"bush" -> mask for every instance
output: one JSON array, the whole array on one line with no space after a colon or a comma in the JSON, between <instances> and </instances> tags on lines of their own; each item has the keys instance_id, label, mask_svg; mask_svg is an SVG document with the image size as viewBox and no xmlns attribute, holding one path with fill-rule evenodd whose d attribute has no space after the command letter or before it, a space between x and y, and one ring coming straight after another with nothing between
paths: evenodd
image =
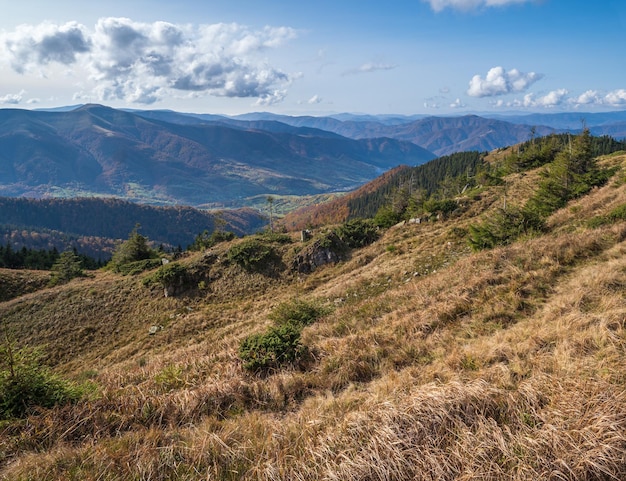
<instances>
[{"instance_id":1,"label":"bush","mask_svg":"<svg viewBox=\"0 0 626 481\"><path fill-rule=\"evenodd\" d=\"M153 282L158 283L165 287L173 285L184 285L188 280L189 275L188 274L187 268L178 263L170 263L163 265L152 274L144 280L144 283L148 284Z\"/></svg>"},{"instance_id":2,"label":"bush","mask_svg":"<svg viewBox=\"0 0 626 481\"><path fill-rule=\"evenodd\" d=\"M266 372L270 370L279 368L283 366L296 363L309 350L300 343L301 332L301 328L293 324L288 323L278 326L272 327L265 333L252 335L244 339L241 344L239 350L239 355L243 362L246 369L257 372Z\"/></svg>"},{"instance_id":3,"label":"bush","mask_svg":"<svg viewBox=\"0 0 626 481\"><path fill-rule=\"evenodd\" d=\"M373 220L374 225L381 228L388 228L393 226L400 222L401 218L401 214L396 212L390 207L384 206L379 209L375 216Z\"/></svg>"},{"instance_id":4,"label":"bush","mask_svg":"<svg viewBox=\"0 0 626 481\"><path fill-rule=\"evenodd\" d=\"M440 213L446 216L453 212L458 208L458 204L455 200L451 199L438 199L432 198L424 202L423 209L427 212L433 214Z\"/></svg>"},{"instance_id":5,"label":"bush","mask_svg":"<svg viewBox=\"0 0 626 481\"><path fill-rule=\"evenodd\" d=\"M285 244L289 244L293 242L291 236L285 233L268 231L264 231L261 235L264 241L272 243Z\"/></svg>"},{"instance_id":6,"label":"bush","mask_svg":"<svg viewBox=\"0 0 626 481\"><path fill-rule=\"evenodd\" d=\"M147 270L153 269L163 264L160 259L147 259L145 260L137 261L124 264L118 266L114 266L114 270L119 273L123 275L136 275Z\"/></svg>"},{"instance_id":7,"label":"bush","mask_svg":"<svg viewBox=\"0 0 626 481\"><path fill-rule=\"evenodd\" d=\"M379 233L375 224L371 220L356 219L346 222L335 230L335 232L341 241L351 248L358 248L366 246L376 241L379 237Z\"/></svg>"},{"instance_id":8,"label":"bush","mask_svg":"<svg viewBox=\"0 0 626 481\"><path fill-rule=\"evenodd\" d=\"M275 255L274 249L266 244L254 238L248 238L230 248L227 254L228 260L237 264L249 271L255 270L259 270L266 266Z\"/></svg>"},{"instance_id":9,"label":"bush","mask_svg":"<svg viewBox=\"0 0 626 481\"><path fill-rule=\"evenodd\" d=\"M606 215L602 216L597 216L589 220L588 225L591 228L595 228L614 223L626 220L626 203L614 209Z\"/></svg>"},{"instance_id":10,"label":"bush","mask_svg":"<svg viewBox=\"0 0 626 481\"><path fill-rule=\"evenodd\" d=\"M509 244L514 241L522 235L531 234L543 230L543 219L537 214L530 210L511 207L506 210L502 209L490 219L479 225L469 225L469 232L468 243L473 250L489 249L497 246L501 246Z\"/></svg>"},{"instance_id":11,"label":"bush","mask_svg":"<svg viewBox=\"0 0 626 481\"><path fill-rule=\"evenodd\" d=\"M318 303L295 299L288 302L282 303L273 310L269 317L274 321L274 325L264 333L251 335L244 339L240 345L239 355L246 369L259 373L264 373L288 365L293 365L304 359L308 354L308 348L300 343L302 329L306 326L311 324L329 311Z\"/></svg>"},{"instance_id":12,"label":"bush","mask_svg":"<svg viewBox=\"0 0 626 481\"><path fill-rule=\"evenodd\" d=\"M76 401L83 395L84 389L50 372L46 367L39 364L39 357L36 352L22 349L18 350L7 342L2 348L2 370L0 370L0 419L22 418L39 408L50 408L56 405L65 404Z\"/></svg>"}]
</instances>

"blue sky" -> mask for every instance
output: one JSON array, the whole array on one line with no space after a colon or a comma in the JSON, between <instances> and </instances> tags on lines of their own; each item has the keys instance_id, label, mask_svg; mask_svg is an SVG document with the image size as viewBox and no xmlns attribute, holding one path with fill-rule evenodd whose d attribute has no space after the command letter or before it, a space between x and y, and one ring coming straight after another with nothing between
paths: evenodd
<instances>
[{"instance_id":1,"label":"blue sky","mask_svg":"<svg viewBox=\"0 0 626 481\"><path fill-rule=\"evenodd\" d=\"M318 115L336 112L448 115L475 112L520 112L601 111L626 110L626 4L625 0L439 0L387 1L319 0L307 2L236 0L191 1L110 0L105 2L21 0L0 0L0 108L43 108L92 102L121 107L233 114L255 111Z\"/></svg>"}]
</instances>

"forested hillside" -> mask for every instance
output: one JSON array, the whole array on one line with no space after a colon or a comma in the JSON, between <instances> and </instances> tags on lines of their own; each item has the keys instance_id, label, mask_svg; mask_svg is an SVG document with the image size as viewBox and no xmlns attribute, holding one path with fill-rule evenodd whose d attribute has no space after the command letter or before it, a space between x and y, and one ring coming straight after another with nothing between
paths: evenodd
<instances>
[{"instance_id":1,"label":"forested hillside","mask_svg":"<svg viewBox=\"0 0 626 481\"><path fill-rule=\"evenodd\" d=\"M266 219L256 211L249 209L229 210L213 213L184 206L178 207L157 207L138 204L112 198L52 199L36 199L0 197L0 244L10 243L19 249L23 246L44 249L57 248L60 252L69 247L77 247L80 252L96 258L109 258L116 240L125 239L138 223L142 233L156 243L175 248L179 245L183 248L192 243L196 235L206 230L213 231L217 225L238 235L255 232L267 223Z\"/></svg>"},{"instance_id":2,"label":"forested hillside","mask_svg":"<svg viewBox=\"0 0 626 481\"><path fill-rule=\"evenodd\" d=\"M286 215L283 222L287 228L302 229L360 217L367 218L374 217L377 213L388 214L384 223L409 219L413 215L421 215L424 211L436 213L447 209L442 202L453 199L469 187L484 186L501 183L500 176L504 173L518 172L531 167L538 167L553 160L557 153L570 148L574 136L567 134L553 134L545 137L537 137L507 149L499 149L487 154L474 151L457 153L440 157L420 166L399 168L392 171L348 195L325 204L310 206ZM606 155L617 151L626 150L626 141L619 141L609 136L589 136L590 154L594 156Z\"/></svg>"}]
</instances>

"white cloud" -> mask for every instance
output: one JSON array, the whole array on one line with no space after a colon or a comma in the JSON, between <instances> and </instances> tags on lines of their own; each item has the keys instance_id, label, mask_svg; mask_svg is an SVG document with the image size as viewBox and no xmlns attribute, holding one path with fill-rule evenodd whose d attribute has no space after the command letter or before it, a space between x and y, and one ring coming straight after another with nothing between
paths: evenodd
<instances>
[{"instance_id":1,"label":"white cloud","mask_svg":"<svg viewBox=\"0 0 626 481\"><path fill-rule=\"evenodd\" d=\"M216 24L197 27L177 25L165 22L141 23L125 18L100 18L93 32L74 22L59 26L47 23L34 26L22 26L10 33L0 35L0 57L7 61L16 72L29 73L54 62L69 66L79 64L89 72L91 78L97 85L92 92L83 92L79 95L106 100L117 99L146 104L152 103L168 95L189 92L224 97L251 97L264 104L280 102L286 94L285 88L294 78L257 57L260 52L280 46L296 36L296 31L287 27L266 27L261 30L252 30L239 24Z\"/></svg>"},{"instance_id":2,"label":"white cloud","mask_svg":"<svg viewBox=\"0 0 626 481\"><path fill-rule=\"evenodd\" d=\"M467 106L461 102L460 98L458 98L448 106L451 108L463 108Z\"/></svg>"},{"instance_id":3,"label":"white cloud","mask_svg":"<svg viewBox=\"0 0 626 481\"><path fill-rule=\"evenodd\" d=\"M21 25L13 32L0 34L0 56L10 62L11 66L16 72L21 73L33 70L40 66L45 66L52 62L56 62L65 65L70 65L76 62L78 55L88 52L92 46L85 27L75 22L70 22L60 26L48 22L35 26Z\"/></svg>"},{"instance_id":4,"label":"white cloud","mask_svg":"<svg viewBox=\"0 0 626 481\"><path fill-rule=\"evenodd\" d=\"M526 94L522 100L518 99L508 102L499 101L493 104L497 107L534 108L553 108L568 103L568 91L565 89L558 89L553 91L552 91L545 95L537 97L535 94L531 93Z\"/></svg>"},{"instance_id":5,"label":"white cloud","mask_svg":"<svg viewBox=\"0 0 626 481\"><path fill-rule=\"evenodd\" d=\"M617 89L604 94L596 90L588 90L577 96L569 97L569 92L565 89L558 89L541 96L537 96L533 93L528 93L521 99L517 99L507 102L500 100L491 103L494 107L503 108L552 108L565 105L569 105L575 108L583 106L587 107L602 106L622 107L626 106L626 89Z\"/></svg>"},{"instance_id":6,"label":"white cloud","mask_svg":"<svg viewBox=\"0 0 626 481\"><path fill-rule=\"evenodd\" d=\"M321 103L323 99L318 95L316 94L307 101L308 104L317 104Z\"/></svg>"},{"instance_id":7,"label":"white cloud","mask_svg":"<svg viewBox=\"0 0 626 481\"><path fill-rule=\"evenodd\" d=\"M570 103L576 107L585 106L604 106L606 105L614 107L621 107L626 106L626 89L617 89L604 94L601 93L595 90L588 90L582 94L575 98L570 99Z\"/></svg>"},{"instance_id":8,"label":"white cloud","mask_svg":"<svg viewBox=\"0 0 626 481\"><path fill-rule=\"evenodd\" d=\"M544 75L533 72L523 73L516 69L505 71L503 67L499 66L490 69L484 79L480 75L476 75L470 80L467 94L474 97L485 97L502 95L524 91L531 85L541 79Z\"/></svg>"},{"instance_id":9,"label":"white cloud","mask_svg":"<svg viewBox=\"0 0 626 481\"><path fill-rule=\"evenodd\" d=\"M555 107L561 105L566 101L568 93L567 89L558 89L550 92L544 96L540 97L535 100L532 100L531 94L528 95L524 98L528 97L531 98L530 102L534 104L531 106L536 106L550 108Z\"/></svg>"},{"instance_id":10,"label":"white cloud","mask_svg":"<svg viewBox=\"0 0 626 481\"><path fill-rule=\"evenodd\" d=\"M619 89L610 92L605 96L604 101L608 104L612 106L626 106L626 89Z\"/></svg>"},{"instance_id":11,"label":"white cloud","mask_svg":"<svg viewBox=\"0 0 626 481\"><path fill-rule=\"evenodd\" d=\"M23 97L26 92L22 89L19 93L15 94L7 94L3 96L0 96L0 104L6 104L15 105L20 103L23 99Z\"/></svg>"},{"instance_id":12,"label":"white cloud","mask_svg":"<svg viewBox=\"0 0 626 481\"><path fill-rule=\"evenodd\" d=\"M532 3L532 2L537 0L421 0L424 2L429 3L431 7L435 12L439 12L447 8L455 9L465 11L487 7L502 7L514 4Z\"/></svg>"},{"instance_id":13,"label":"white cloud","mask_svg":"<svg viewBox=\"0 0 626 481\"><path fill-rule=\"evenodd\" d=\"M588 90L576 98L571 100L572 103L576 105L589 105L598 104L602 103L602 99L598 92L594 90Z\"/></svg>"}]
</instances>

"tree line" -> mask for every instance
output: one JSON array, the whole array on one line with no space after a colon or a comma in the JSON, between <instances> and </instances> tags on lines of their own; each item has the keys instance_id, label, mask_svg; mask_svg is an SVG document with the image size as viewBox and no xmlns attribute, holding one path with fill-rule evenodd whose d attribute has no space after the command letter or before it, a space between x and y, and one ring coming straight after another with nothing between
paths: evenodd
<instances>
[{"instance_id":1,"label":"tree line","mask_svg":"<svg viewBox=\"0 0 626 481\"><path fill-rule=\"evenodd\" d=\"M35 249L23 247L20 249L15 249L8 243L4 246L0 245L0 268L17 269L50 270L59 260L62 254L56 248L50 249ZM101 260L97 260L84 254L79 254L75 247L71 250L78 260L82 268L88 270L95 270L105 265Z\"/></svg>"}]
</instances>

